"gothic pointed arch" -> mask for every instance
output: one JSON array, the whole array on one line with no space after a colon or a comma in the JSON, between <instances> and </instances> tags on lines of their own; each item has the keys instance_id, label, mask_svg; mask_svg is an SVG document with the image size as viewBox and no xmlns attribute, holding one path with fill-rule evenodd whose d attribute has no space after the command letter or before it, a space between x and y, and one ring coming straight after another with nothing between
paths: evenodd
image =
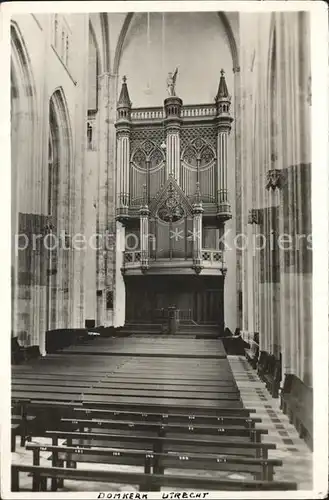
<instances>
[{"instance_id":1,"label":"gothic pointed arch","mask_svg":"<svg viewBox=\"0 0 329 500\"><path fill-rule=\"evenodd\" d=\"M54 91L49 101L48 178L48 201L47 208L49 224L47 229L62 242L49 252L48 261L48 282L47 286L48 296L47 325L49 329L63 327L67 327L69 323L70 277L71 262L68 244L69 236L72 229L70 223L71 209L70 202L72 190L71 184L72 180L71 168L72 158L72 142L70 122L65 96L61 87Z\"/></svg>"},{"instance_id":2,"label":"gothic pointed arch","mask_svg":"<svg viewBox=\"0 0 329 500\"><path fill-rule=\"evenodd\" d=\"M27 213L28 209L25 193L29 181L32 177L35 164L36 114L36 94L34 80L28 51L18 25L16 22L12 22L10 27L11 45L11 195L12 265L12 329L13 335L17 335L22 343L36 341L37 333L31 332L33 314L31 310L33 306L28 297L33 278L32 263L33 256L29 247L18 255L14 250L14 238L16 234L26 234L29 238L32 223L31 218ZM18 295L24 288L24 292L20 294L24 296L22 308L18 309ZM29 313L24 315L22 309Z\"/></svg>"},{"instance_id":3,"label":"gothic pointed arch","mask_svg":"<svg viewBox=\"0 0 329 500\"><path fill-rule=\"evenodd\" d=\"M101 64L99 46L93 25L90 20L89 25L89 41L88 64L88 114L95 113L98 108L98 79L100 72L100 68Z\"/></svg>"},{"instance_id":4,"label":"gothic pointed arch","mask_svg":"<svg viewBox=\"0 0 329 500\"><path fill-rule=\"evenodd\" d=\"M229 20L224 12L217 12L218 17L220 20L226 34L228 41L232 59L233 65L233 71L239 71L239 56L238 49L234 34ZM129 11L126 16L120 32L115 52L113 67L113 72L115 75L118 74L120 63L124 42L134 15L135 14Z\"/></svg>"},{"instance_id":5,"label":"gothic pointed arch","mask_svg":"<svg viewBox=\"0 0 329 500\"><path fill-rule=\"evenodd\" d=\"M191 216L192 212L192 204L176 181L173 176L169 176L167 180L161 190L158 194L156 198L153 199L150 208L150 212L152 216L158 216L161 209L170 211L171 210L175 211L181 215L180 218L184 216Z\"/></svg>"}]
</instances>

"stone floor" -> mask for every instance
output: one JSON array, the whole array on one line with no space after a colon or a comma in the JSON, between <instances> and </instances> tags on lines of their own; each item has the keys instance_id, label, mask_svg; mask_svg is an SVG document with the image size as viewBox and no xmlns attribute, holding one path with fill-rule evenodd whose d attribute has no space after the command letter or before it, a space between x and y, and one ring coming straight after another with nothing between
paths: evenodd
<instances>
[{"instance_id":1,"label":"stone floor","mask_svg":"<svg viewBox=\"0 0 329 500\"><path fill-rule=\"evenodd\" d=\"M277 444L277 449L269 451L269 458L280 458L283 462L283 467L276 467L275 479L297 482L298 490L312 490L312 454L306 444L299 437L294 427L290 424L288 419L281 411L279 407L279 399L273 399L267 391L264 384L260 380L256 373L242 356L229 356L228 359L240 390L244 406L256 409L256 416L261 418L262 422L256 425L268 429L268 435L263 435L263 440ZM138 491L138 487L133 485L102 484L85 481L77 482L65 481L65 487L62 491ZM19 463L32 464L32 453L21 447L17 438L17 449L12 458L13 463ZM219 473L207 471L191 471L191 475L214 475L228 478L249 479L248 475L237 474L228 471ZM102 465L102 470L111 469L143 472L141 467ZM20 474L20 488L31 489L31 478L24 474ZM49 453L42 452L40 465L49 465ZM101 468L96 464L79 464L79 468ZM44 438L34 438L32 442L50 442ZM179 473L179 470L169 470L165 473ZM162 491L172 491L172 488L163 488ZM189 491L185 487L183 491Z\"/></svg>"},{"instance_id":2,"label":"stone floor","mask_svg":"<svg viewBox=\"0 0 329 500\"><path fill-rule=\"evenodd\" d=\"M269 442L277 444L276 450L269 450L269 457L281 459L283 462L283 467L276 467L275 479L280 480L293 481L297 482L298 489L307 491L312 489L313 464L312 457L312 453L303 440L299 438L298 434L294 426L290 424L287 416L280 411L279 399L273 399L267 390L264 383L259 379L255 369L254 371L244 357L240 356L228 356L233 373L240 391L243 402L246 408L253 408L257 410L254 416L260 417L262 421L257 427L268 429L268 435L264 435L262 438L264 442Z\"/></svg>"}]
</instances>

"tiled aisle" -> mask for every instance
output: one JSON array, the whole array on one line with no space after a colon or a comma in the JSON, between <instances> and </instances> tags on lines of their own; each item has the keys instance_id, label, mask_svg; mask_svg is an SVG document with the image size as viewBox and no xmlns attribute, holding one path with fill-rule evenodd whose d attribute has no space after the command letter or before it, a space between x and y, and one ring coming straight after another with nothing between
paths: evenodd
<instances>
[{"instance_id":1,"label":"tiled aisle","mask_svg":"<svg viewBox=\"0 0 329 500\"><path fill-rule=\"evenodd\" d=\"M264 442L274 442L277 446L277 450L269 450L269 457L281 459L284 466L275 468L275 480L281 480L293 481L297 482L299 490L312 490L312 473L313 469L312 458L312 453L303 440L299 438L298 434L294 426L290 424L287 416L280 411L279 399L275 399L271 397L264 384L257 375L256 371L249 364L243 356L228 356L229 361L238 386L240 391L243 402L246 407L256 409L256 416L262 418L262 423L256 425L260 427L268 429L268 435L264 435L262 438Z\"/></svg>"}]
</instances>

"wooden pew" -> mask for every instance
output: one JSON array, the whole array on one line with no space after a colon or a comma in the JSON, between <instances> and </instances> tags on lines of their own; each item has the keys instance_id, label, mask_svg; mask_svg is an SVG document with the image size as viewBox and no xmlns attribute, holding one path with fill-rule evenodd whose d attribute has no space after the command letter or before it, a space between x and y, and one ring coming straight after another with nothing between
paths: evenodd
<instances>
[{"instance_id":1,"label":"wooden pew","mask_svg":"<svg viewBox=\"0 0 329 500\"><path fill-rule=\"evenodd\" d=\"M18 412L23 415L36 415L37 419L37 425L33 435L36 436L44 436L47 428L59 428L60 422L62 418L75 418L79 417L94 418L121 418L122 416L130 414L134 418L139 418L143 421L160 417L172 422L201 422L223 424L231 421L233 425L239 425L239 421L244 421L246 426L253 428L254 426L253 422L259 422L260 419L249 418L256 410L242 407L238 408L230 408L208 409L205 411L199 408L179 407L176 406L164 408L160 406L147 407L140 402L134 405L126 402L119 404L115 402L100 409L96 404L94 407L84 406L80 403L70 401L42 400L27 400L21 402L18 406Z\"/></svg>"},{"instance_id":2,"label":"wooden pew","mask_svg":"<svg viewBox=\"0 0 329 500\"><path fill-rule=\"evenodd\" d=\"M228 360L222 357L222 351L213 344L204 343L204 352L208 354L204 360L200 358L203 354L198 341L192 343L186 353L186 342L173 342L169 348L167 343L142 342L129 339L116 339L116 345L109 339L93 339L91 356L88 346L65 348L62 354L51 354L46 363L41 359L27 364L25 369L18 367L13 376L13 399L30 411L46 410L53 418L44 429L44 435L52 439L52 445L43 446L27 444L27 448L33 450L35 457L40 456L40 451L51 451L53 459L51 471L65 460L71 469L73 464L79 462L100 463L142 464L147 477L153 469L152 477L163 473L165 468L207 469L244 471L273 484L273 467L282 463L268 459L268 450L276 447L272 443L261 443L261 437L268 430L255 428L256 419L249 418L254 410L244 409ZM42 474L34 477L33 489L45 488ZM57 476L53 474L53 486L58 486L64 477L61 471ZM34 467L39 466L39 458L34 458ZM58 439L65 439L66 443L59 446ZM49 430L49 426L59 430Z\"/></svg>"},{"instance_id":3,"label":"wooden pew","mask_svg":"<svg viewBox=\"0 0 329 500\"><path fill-rule=\"evenodd\" d=\"M68 393L99 394L105 393L106 395L119 394L125 393L127 395L133 395L140 394L141 397L145 395L153 395L154 397L165 396L174 393L179 398L181 394L192 398L203 399L223 399L222 395L228 400L235 400L240 398L240 392L236 387L229 385L230 386L209 387L205 385L198 386L157 383L153 384L149 383L147 389L144 384L135 379L135 382L117 383L113 381L82 382L78 381L49 382L41 380L23 380L13 380L12 387L20 391L24 390L37 392L62 393L60 392Z\"/></svg>"},{"instance_id":4,"label":"wooden pew","mask_svg":"<svg viewBox=\"0 0 329 500\"><path fill-rule=\"evenodd\" d=\"M167 422L192 423L201 423L213 425L220 424L235 425L250 428L254 428L256 423L260 423L262 418L251 418L245 415L239 416L226 414L219 416L210 415L206 413L202 414L194 415L191 413L179 413L171 411L169 413L163 414L160 410L158 411L149 412L133 410L111 410L93 409L81 407L74 409L74 415L71 417L76 420L80 418L95 419L119 419L128 417L135 422L151 422L157 419L161 419Z\"/></svg>"},{"instance_id":5,"label":"wooden pew","mask_svg":"<svg viewBox=\"0 0 329 500\"><path fill-rule=\"evenodd\" d=\"M273 355L269 357L268 365L267 366L267 370L264 374L264 379L266 386L267 390L269 391L273 398L278 398L279 394L280 385L281 379L281 371L282 367L281 358L281 353L279 360Z\"/></svg>"},{"instance_id":6,"label":"wooden pew","mask_svg":"<svg viewBox=\"0 0 329 500\"><path fill-rule=\"evenodd\" d=\"M256 479L272 481L274 473L274 466L282 466L282 461L275 459L264 459L245 457L240 456L185 452L184 453L168 451L156 452L149 453L149 450L142 449L131 449L122 447L119 451L117 448L88 447L78 446L80 447L60 445L62 446L28 444L27 449L33 451L33 465L40 465L40 451L52 452L52 466L62 466L65 461L72 467L72 461L76 465L80 463L115 464L138 466L144 467L144 473L164 473L165 469L179 469L198 470L227 471L242 472L250 474Z\"/></svg>"},{"instance_id":7,"label":"wooden pew","mask_svg":"<svg viewBox=\"0 0 329 500\"><path fill-rule=\"evenodd\" d=\"M167 433L176 433L180 434L184 433L196 435L230 436L247 437L254 442L261 442L261 434L268 434L267 429L252 428L237 426L223 424L219 425L191 423L166 422L166 419L161 419L157 421L147 422L135 421L130 418L125 420L114 419L110 420L98 419L62 419L63 424L70 424L70 427L81 432L85 429L89 429L94 428L115 430L113 431L124 430L138 432L138 431L153 432L159 435L163 436Z\"/></svg>"},{"instance_id":8,"label":"wooden pew","mask_svg":"<svg viewBox=\"0 0 329 500\"><path fill-rule=\"evenodd\" d=\"M68 446L95 446L108 447L107 444L111 447L121 448L129 446L129 448L136 449L149 447L150 451L161 451L165 448L174 451L195 451L196 447L201 451L205 451L208 453L218 453L219 448L222 453L249 456L267 459L267 454L269 449L275 449L275 445L271 443L258 442L247 437L233 440L229 437L198 436L194 436L192 442L190 435L186 434L182 436L156 436L149 433L138 433L134 432L126 433L111 431L113 432L99 432L96 430L87 432L51 431L46 431L46 437L51 437L54 446L58 446L58 439L65 439Z\"/></svg>"},{"instance_id":9,"label":"wooden pew","mask_svg":"<svg viewBox=\"0 0 329 500\"><path fill-rule=\"evenodd\" d=\"M88 339L88 331L85 327L81 329L60 329L50 330L46 331L46 353L53 353L57 351L65 348L76 342L80 342Z\"/></svg>"},{"instance_id":10,"label":"wooden pew","mask_svg":"<svg viewBox=\"0 0 329 500\"><path fill-rule=\"evenodd\" d=\"M23 472L31 474L35 480L35 491L47 491L47 478L76 480L77 481L93 481L107 483L111 483L133 485L138 485L141 491L159 491L161 487L167 486L192 488L219 491L227 491L232 490L237 491L250 490L248 491L266 490L270 491L279 490L294 490L297 488L296 483L290 482L266 481L256 481L221 479L213 477L198 477L179 475L164 475L129 472L105 471L78 469L73 469L57 467L44 467L13 464L11 468L12 486L12 491L20 491L19 484L19 473Z\"/></svg>"}]
</instances>

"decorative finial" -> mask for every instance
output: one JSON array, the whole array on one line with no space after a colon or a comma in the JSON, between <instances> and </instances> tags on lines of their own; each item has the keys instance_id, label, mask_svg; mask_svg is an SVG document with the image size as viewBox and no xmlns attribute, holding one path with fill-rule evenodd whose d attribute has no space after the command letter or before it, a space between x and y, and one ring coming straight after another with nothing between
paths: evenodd
<instances>
[{"instance_id":1,"label":"decorative finial","mask_svg":"<svg viewBox=\"0 0 329 500\"><path fill-rule=\"evenodd\" d=\"M216 102L220 100L218 99L226 99L230 100L230 98L226 82L225 77L225 73L223 69L221 69L220 74L221 74L219 84L218 90L216 98L215 97Z\"/></svg>"},{"instance_id":2,"label":"decorative finial","mask_svg":"<svg viewBox=\"0 0 329 500\"><path fill-rule=\"evenodd\" d=\"M120 95L118 101L118 108L131 108L131 103L128 90L127 83L127 79L125 75L124 75L122 79L122 85Z\"/></svg>"}]
</instances>

